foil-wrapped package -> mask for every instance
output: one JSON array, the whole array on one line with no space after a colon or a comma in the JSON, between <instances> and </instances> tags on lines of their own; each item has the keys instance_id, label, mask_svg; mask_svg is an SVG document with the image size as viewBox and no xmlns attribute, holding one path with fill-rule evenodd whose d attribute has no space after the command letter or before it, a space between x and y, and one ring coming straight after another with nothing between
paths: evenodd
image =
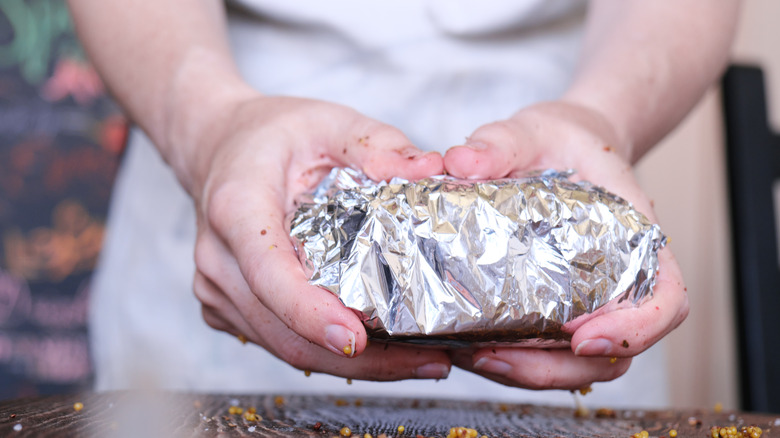
<instances>
[{"instance_id":1,"label":"foil-wrapped package","mask_svg":"<svg viewBox=\"0 0 780 438\"><path fill-rule=\"evenodd\" d=\"M651 294L658 266L657 251L667 242L660 229L621 198L587 182L570 182L571 172L536 172L522 178L485 181L467 181L441 175L414 182L398 179L376 183L356 170L336 168L322 181L313 194L303 201L292 218L291 233L302 263L311 275L310 282L330 291L363 319L371 338L453 346L492 343L517 343L542 346L566 345L570 338L563 325L581 316L589 315L611 302L635 305Z\"/></svg>"}]
</instances>

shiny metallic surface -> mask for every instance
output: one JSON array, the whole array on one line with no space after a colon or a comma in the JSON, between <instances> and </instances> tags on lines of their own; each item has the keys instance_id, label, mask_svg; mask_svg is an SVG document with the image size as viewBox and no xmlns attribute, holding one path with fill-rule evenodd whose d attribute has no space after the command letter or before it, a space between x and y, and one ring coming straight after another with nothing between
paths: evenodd
<instances>
[{"instance_id":1,"label":"shiny metallic surface","mask_svg":"<svg viewBox=\"0 0 780 438\"><path fill-rule=\"evenodd\" d=\"M372 338L453 346L493 343L519 343L531 346L565 345L571 336L564 324L617 306L636 305L651 294L658 267L657 252L667 242L660 229L623 199L589 183L569 181L570 172L541 171L522 178L474 182L441 175L412 183L401 179L375 183L356 170L335 168L302 204L291 220L291 235L312 283L335 293L345 305L361 316Z\"/></svg>"}]
</instances>

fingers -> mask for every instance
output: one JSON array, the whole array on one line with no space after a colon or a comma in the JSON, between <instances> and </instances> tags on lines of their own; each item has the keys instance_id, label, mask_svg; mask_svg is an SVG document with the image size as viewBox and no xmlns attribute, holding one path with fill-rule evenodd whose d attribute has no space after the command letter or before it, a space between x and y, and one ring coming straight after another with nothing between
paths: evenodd
<instances>
[{"instance_id":1,"label":"fingers","mask_svg":"<svg viewBox=\"0 0 780 438\"><path fill-rule=\"evenodd\" d=\"M331 153L341 165L362 169L373 180L387 180L393 177L399 177L411 180L415 180L443 173L443 162L440 154L433 152L425 153L413 145L411 141L399 130L389 125L384 124L362 117L355 125L351 126L344 138L337 139L332 142Z\"/></svg>"},{"instance_id":2,"label":"fingers","mask_svg":"<svg viewBox=\"0 0 780 438\"><path fill-rule=\"evenodd\" d=\"M579 356L603 356L626 357L637 355L651 346L679 325L687 316L689 307L687 294L679 267L669 249L665 248L659 252L660 271L653 292L653 297L638 307L617 310L600 315L585 323L575 331L572 340L572 349Z\"/></svg>"},{"instance_id":3,"label":"fingers","mask_svg":"<svg viewBox=\"0 0 780 438\"><path fill-rule=\"evenodd\" d=\"M297 334L339 355L348 356L360 354L365 347L366 337L363 325L353 312L343 306L332 293L309 284L287 235L279 207L273 202L274 198L260 189L250 194L245 191L215 192L211 200L211 207L219 211L208 216L213 229L227 230L222 233L226 246L211 232L205 233L199 240L196 249L196 264L199 270L218 284L225 293L232 297L234 302L241 298L240 285L245 282L251 289L250 297L270 310ZM248 308L238 308L246 316ZM265 203L257 203L257 199L263 199ZM250 319L250 324L255 325L255 321Z\"/></svg>"},{"instance_id":4,"label":"fingers","mask_svg":"<svg viewBox=\"0 0 780 438\"><path fill-rule=\"evenodd\" d=\"M532 159L532 151L520 148L522 132L511 128L511 122L505 121L485 125L475 131L468 139L465 145L454 147L448 150L443 159L444 165L448 173L458 178L480 179L501 178L506 176L514 169L525 164Z\"/></svg>"},{"instance_id":5,"label":"fingers","mask_svg":"<svg viewBox=\"0 0 780 438\"><path fill-rule=\"evenodd\" d=\"M336 352L314 344L296 333L260 302L250 290L236 264L223 256L228 254L226 248L221 248L217 239L203 236L199 241L199 265L206 263L204 253L216 257L209 261L204 273L196 273L195 286L196 294L203 304L204 319L214 328L224 330L237 336L241 334L291 365L299 369L326 373L344 377L369 380L430 379L446 378L450 369L449 357L443 351L377 344L365 349L360 357L346 357L342 351ZM210 279L211 275L216 277L214 283Z\"/></svg>"},{"instance_id":6,"label":"fingers","mask_svg":"<svg viewBox=\"0 0 780 438\"><path fill-rule=\"evenodd\" d=\"M454 365L506 385L534 389L579 389L597 381L610 381L622 375L629 369L631 359L619 359L613 362L608 358L595 358L575 357L570 351L563 349L554 349L550 350L531 348L497 347L481 349L473 353L467 350L456 350L451 353L451 358Z\"/></svg>"}]
</instances>

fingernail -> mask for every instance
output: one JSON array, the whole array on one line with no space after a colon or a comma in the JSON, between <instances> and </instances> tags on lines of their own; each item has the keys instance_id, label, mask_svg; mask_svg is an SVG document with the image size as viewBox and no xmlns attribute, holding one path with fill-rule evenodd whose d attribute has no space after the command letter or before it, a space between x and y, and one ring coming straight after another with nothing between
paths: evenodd
<instances>
[{"instance_id":1,"label":"fingernail","mask_svg":"<svg viewBox=\"0 0 780 438\"><path fill-rule=\"evenodd\" d=\"M497 359L487 358L489 357L483 357L474 364L474 368L478 370L487 372L499 375L507 375L512 370L512 366L508 363Z\"/></svg>"},{"instance_id":2,"label":"fingernail","mask_svg":"<svg viewBox=\"0 0 780 438\"><path fill-rule=\"evenodd\" d=\"M443 364L439 363L431 363L418 367L414 372L415 378L422 379L444 379L448 377L449 371L449 367Z\"/></svg>"},{"instance_id":3,"label":"fingernail","mask_svg":"<svg viewBox=\"0 0 780 438\"><path fill-rule=\"evenodd\" d=\"M586 340L580 343L575 350L575 355L580 356L601 356L608 355L612 350L612 342L606 339L600 338Z\"/></svg>"},{"instance_id":4,"label":"fingernail","mask_svg":"<svg viewBox=\"0 0 780 438\"><path fill-rule=\"evenodd\" d=\"M469 148L474 150L479 151L487 149L488 145L486 143L478 141L473 141L469 139L469 140L466 141L465 146Z\"/></svg>"},{"instance_id":5,"label":"fingernail","mask_svg":"<svg viewBox=\"0 0 780 438\"><path fill-rule=\"evenodd\" d=\"M355 340L354 333L345 327L338 325L331 325L326 328L325 338L329 348L338 354L342 354L351 357L354 355L355 349Z\"/></svg>"}]
</instances>

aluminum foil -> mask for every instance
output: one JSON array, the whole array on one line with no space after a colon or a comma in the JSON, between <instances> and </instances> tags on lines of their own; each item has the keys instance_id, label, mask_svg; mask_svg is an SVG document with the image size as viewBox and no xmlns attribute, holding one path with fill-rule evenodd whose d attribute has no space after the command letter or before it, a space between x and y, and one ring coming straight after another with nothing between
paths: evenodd
<instances>
[{"instance_id":1,"label":"aluminum foil","mask_svg":"<svg viewBox=\"0 0 780 438\"><path fill-rule=\"evenodd\" d=\"M542 346L565 345L571 337L563 325L612 303L636 305L651 294L658 266L657 251L667 242L660 229L621 198L587 182L570 182L571 172L543 171L522 178L474 182L441 175L415 182L398 179L376 183L356 170L335 168L304 201L292 218L290 234L312 283L330 291L363 319L371 338L453 346L492 343L517 343Z\"/></svg>"}]
</instances>

